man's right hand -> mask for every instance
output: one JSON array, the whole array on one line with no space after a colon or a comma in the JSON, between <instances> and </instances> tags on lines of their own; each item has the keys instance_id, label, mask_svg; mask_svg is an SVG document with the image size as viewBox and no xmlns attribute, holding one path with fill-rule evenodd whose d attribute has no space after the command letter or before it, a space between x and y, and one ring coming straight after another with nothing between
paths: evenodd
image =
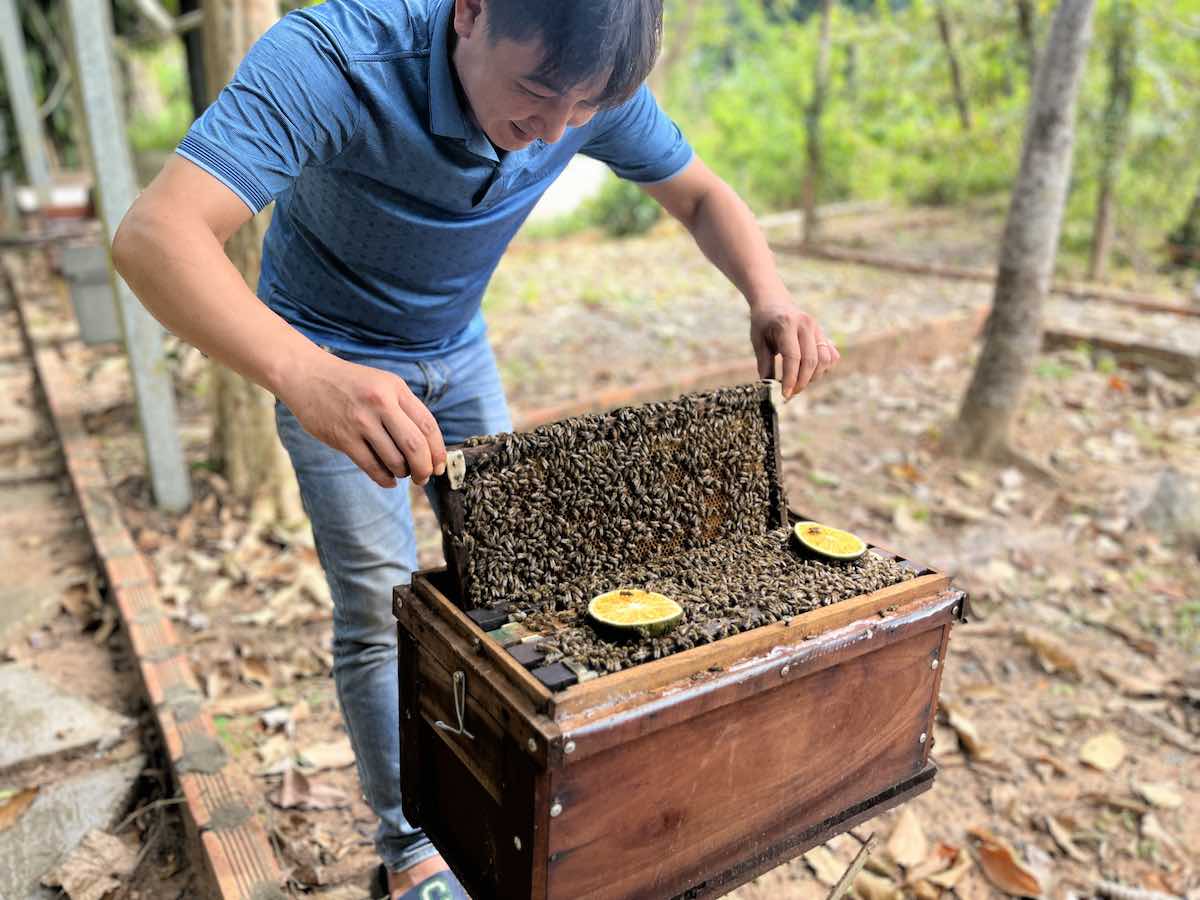
<instances>
[{"instance_id":1,"label":"man's right hand","mask_svg":"<svg viewBox=\"0 0 1200 900\"><path fill-rule=\"evenodd\" d=\"M445 470L446 451L434 417L397 375L347 362L321 350L258 299L225 254L222 245L250 218L251 210L228 187L200 167L175 154L135 202L114 237L113 262L149 311L169 330L223 364L269 390L290 408L307 432L348 456L377 483L387 488L409 474L419 485Z\"/></svg>"},{"instance_id":2,"label":"man's right hand","mask_svg":"<svg viewBox=\"0 0 1200 900\"><path fill-rule=\"evenodd\" d=\"M279 391L279 399L286 404L309 434L344 453L381 487L394 488L397 479L411 476L418 485L424 485L432 475L446 472L446 449L435 418L400 377L385 371L345 361L321 351L318 356L306 358L303 370Z\"/></svg>"}]
</instances>

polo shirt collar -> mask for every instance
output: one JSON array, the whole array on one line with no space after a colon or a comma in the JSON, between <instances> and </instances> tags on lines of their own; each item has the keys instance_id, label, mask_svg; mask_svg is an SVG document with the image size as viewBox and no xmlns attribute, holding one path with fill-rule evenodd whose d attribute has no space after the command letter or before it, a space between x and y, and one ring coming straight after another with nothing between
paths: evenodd
<instances>
[{"instance_id":1,"label":"polo shirt collar","mask_svg":"<svg viewBox=\"0 0 1200 900\"><path fill-rule=\"evenodd\" d=\"M499 158L487 135L473 122L468 111L464 109L459 99L449 46L449 32L452 23L453 0L438 0L432 5L433 29L429 60L430 126L434 134L461 141L475 155L497 162Z\"/></svg>"}]
</instances>

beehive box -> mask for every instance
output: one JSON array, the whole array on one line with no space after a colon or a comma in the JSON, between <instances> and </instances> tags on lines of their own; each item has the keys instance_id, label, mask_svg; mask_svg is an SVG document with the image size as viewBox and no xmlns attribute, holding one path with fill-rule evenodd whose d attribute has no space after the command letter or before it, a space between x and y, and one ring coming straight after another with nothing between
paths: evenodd
<instances>
[{"instance_id":1,"label":"beehive box","mask_svg":"<svg viewBox=\"0 0 1200 900\"><path fill-rule=\"evenodd\" d=\"M779 476L778 384L765 382L562 422L525 434L483 439L452 451L448 473L436 484L448 567L419 573L393 597L400 641L402 787L407 818L424 828L474 898L650 898L719 896L768 869L930 787L936 770L929 758L938 687L952 622L965 616L966 599L944 576L876 547L854 564L804 559L785 537L793 521ZM588 598L603 589L644 586L674 596L686 610L683 622L668 634L612 644L598 640L582 616Z\"/></svg>"}]
</instances>

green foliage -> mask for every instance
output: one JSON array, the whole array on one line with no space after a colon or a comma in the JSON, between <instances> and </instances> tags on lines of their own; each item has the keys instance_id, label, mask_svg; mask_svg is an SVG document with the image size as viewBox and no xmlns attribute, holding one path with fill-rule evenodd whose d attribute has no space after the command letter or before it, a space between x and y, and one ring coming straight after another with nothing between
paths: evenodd
<instances>
[{"instance_id":1,"label":"green foliage","mask_svg":"<svg viewBox=\"0 0 1200 900\"><path fill-rule=\"evenodd\" d=\"M856 199L928 204L953 204L1010 190L1017 170L1031 85L1013 4L946 0L974 127L965 132L955 107L945 50L939 38L933 5L926 0L907 4L882 1L874 4L838 2L833 19L829 94L822 126L826 176L818 200ZM1085 254L1090 243L1101 168L1108 161L1117 175L1117 252L1146 254L1160 251L1171 228L1186 220L1188 202L1200 188L1200 167L1193 152L1200 135L1196 72L1200 71L1200 0L1097 0L1094 38L1079 98L1074 176L1063 231L1063 250ZM666 81L663 101L703 157L761 212L800 205L807 164L804 113L812 92L820 20L809 0L668 0L666 24L668 49L674 36L686 43ZM1128 35L1134 76L1122 156L1112 159L1114 114L1109 91L1112 36L1120 29ZM1037 38L1044 42L1054 6L1053 0L1038 0ZM684 21L684 2L702 4L685 35L673 35L672 24Z\"/></svg>"},{"instance_id":2,"label":"green foliage","mask_svg":"<svg viewBox=\"0 0 1200 900\"><path fill-rule=\"evenodd\" d=\"M192 108L187 79L185 55L180 44L174 41L151 50L136 52L137 69L148 83L141 89L154 92L161 97L161 108L153 115L137 112L132 115L129 125L130 145L135 152L172 150L183 137L192 121Z\"/></svg>"},{"instance_id":3,"label":"green foliage","mask_svg":"<svg viewBox=\"0 0 1200 900\"><path fill-rule=\"evenodd\" d=\"M622 237L641 234L647 231L661 218L662 208L634 183L620 179L615 179L607 182L595 196L584 202L578 211L571 217L571 224L577 227L596 226L612 237Z\"/></svg>"}]
</instances>

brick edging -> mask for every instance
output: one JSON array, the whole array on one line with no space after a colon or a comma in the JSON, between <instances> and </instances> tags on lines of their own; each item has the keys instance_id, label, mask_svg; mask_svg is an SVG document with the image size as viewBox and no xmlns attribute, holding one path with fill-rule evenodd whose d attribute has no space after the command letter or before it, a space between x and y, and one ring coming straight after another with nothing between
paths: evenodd
<instances>
[{"instance_id":1,"label":"brick edging","mask_svg":"<svg viewBox=\"0 0 1200 900\"><path fill-rule=\"evenodd\" d=\"M269 900L286 897L281 869L275 857L262 816L263 796L229 757L219 741L198 681L168 617L155 581L153 567L139 551L121 517L120 506L104 472L97 442L88 434L82 417L85 388L59 357L57 349L41 347L27 307L28 299L21 296L6 259L0 269L12 296L25 343L33 359L35 372L58 436L69 476L107 587L109 601L115 604L164 743L174 779L185 801L185 820L219 900ZM65 291L62 281L56 281L56 290Z\"/></svg>"}]
</instances>

